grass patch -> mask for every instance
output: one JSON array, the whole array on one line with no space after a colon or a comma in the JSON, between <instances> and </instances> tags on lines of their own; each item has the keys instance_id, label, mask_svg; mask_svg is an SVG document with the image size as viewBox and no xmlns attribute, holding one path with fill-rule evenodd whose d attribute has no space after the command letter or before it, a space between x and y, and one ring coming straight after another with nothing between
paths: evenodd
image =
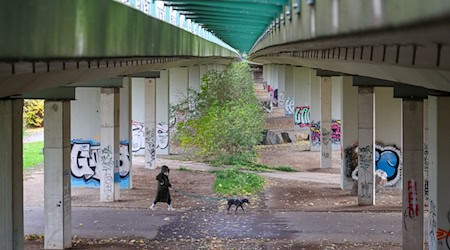
<instances>
[{"instance_id":1,"label":"grass patch","mask_svg":"<svg viewBox=\"0 0 450 250\"><path fill-rule=\"evenodd\" d=\"M274 166L276 167L271 167L271 169L279 171L288 172L296 172L296 170L288 166Z\"/></svg>"},{"instance_id":2,"label":"grass patch","mask_svg":"<svg viewBox=\"0 0 450 250\"><path fill-rule=\"evenodd\" d=\"M181 167L177 169L179 171L192 172L193 170L189 168L183 167Z\"/></svg>"},{"instance_id":3,"label":"grass patch","mask_svg":"<svg viewBox=\"0 0 450 250\"><path fill-rule=\"evenodd\" d=\"M241 172L238 168L235 167L227 169L223 170L219 170L213 171L216 175L216 181L214 187L215 192L225 195L248 195L260 192L264 188L265 178L256 174L252 173Z\"/></svg>"},{"instance_id":4,"label":"grass patch","mask_svg":"<svg viewBox=\"0 0 450 250\"><path fill-rule=\"evenodd\" d=\"M44 141L39 141L41 142L24 143L23 146L23 167L24 169L28 169L43 163L44 159L44 156L42 150L44 146Z\"/></svg>"}]
</instances>

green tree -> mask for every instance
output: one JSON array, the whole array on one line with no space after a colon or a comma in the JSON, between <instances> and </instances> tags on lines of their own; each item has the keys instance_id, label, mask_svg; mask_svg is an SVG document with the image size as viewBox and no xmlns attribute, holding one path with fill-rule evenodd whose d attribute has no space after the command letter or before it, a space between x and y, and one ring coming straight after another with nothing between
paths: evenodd
<instances>
[{"instance_id":1,"label":"green tree","mask_svg":"<svg viewBox=\"0 0 450 250\"><path fill-rule=\"evenodd\" d=\"M211 160L224 160L224 163L233 164L230 160L235 160L251 162L256 155L255 146L261 141L264 122L264 114L254 92L254 88L249 66L246 62L232 63L224 72L211 71L204 75L199 92L190 91L187 99L178 105L172 108L172 113L183 113L188 119L177 123L177 137L184 148L194 149L196 155Z\"/></svg>"},{"instance_id":2,"label":"green tree","mask_svg":"<svg viewBox=\"0 0 450 250\"><path fill-rule=\"evenodd\" d=\"M23 112L25 125L28 127L41 127L43 126L44 116L44 101L42 100L31 100L26 99L28 100L24 100L24 114Z\"/></svg>"}]
</instances>

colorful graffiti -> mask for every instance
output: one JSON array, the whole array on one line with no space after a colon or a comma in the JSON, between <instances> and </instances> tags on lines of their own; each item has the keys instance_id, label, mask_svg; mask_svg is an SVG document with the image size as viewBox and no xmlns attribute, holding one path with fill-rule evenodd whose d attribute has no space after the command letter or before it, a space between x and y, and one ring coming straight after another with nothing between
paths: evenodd
<instances>
[{"instance_id":1,"label":"colorful graffiti","mask_svg":"<svg viewBox=\"0 0 450 250\"><path fill-rule=\"evenodd\" d=\"M145 127L143 122L132 121L132 152L137 152L145 148Z\"/></svg>"},{"instance_id":2,"label":"colorful graffiti","mask_svg":"<svg viewBox=\"0 0 450 250\"><path fill-rule=\"evenodd\" d=\"M449 230L441 229L443 228L438 228L436 233L436 237L438 241L445 241L448 250L449 248L450 250L450 228ZM447 220L450 225L450 211L448 211L447 214Z\"/></svg>"},{"instance_id":3,"label":"colorful graffiti","mask_svg":"<svg viewBox=\"0 0 450 250\"><path fill-rule=\"evenodd\" d=\"M408 186L407 184L408 192L408 205L407 210L405 214L407 214L409 218L413 219L414 218L419 216L419 205L417 199L417 185L414 179L410 179L412 180L408 180Z\"/></svg>"},{"instance_id":4,"label":"colorful graffiti","mask_svg":"<svg viewBox=\"0 0 450 250\"><path fill-rule=\"evenodd\" d=\"M300 107L295 107L294 116L294 121L295 125L297 125L303 128L304 127L309 127L311 126L310 113L310 106L298 106Z\"/></svg>"},{"instance_id":5,"label":"colorful graffiti","mask_svg":"<svg viewBox=\"0 0 450 250\"><path fill-rule=\"evenodd\" d=\"M394 145L385 145L378 142L375 147L376 150L375 155L375 169L382 171L386 174L387 177L386 186L391 187L395 186L401 178L401 170L402 166L400 149ZM358 164L358 147L355 145L347 148L344 151L346 159L346 176L354 180L358 180L358 172L357 168Z\"/></svg>"},{"instance_id":6,"label":"colorful graffiti","mask_svg":"<svg viewBox=\"0 0 450 250\"><path fill-rule=\"evenodd\" d=\"M100 188L100 171L97 167L100 161L100 152L101 148L99 143L93 140L72 140L71 157L71 176L72 187L89 187ZM129 189L129 183L130 162L129 149L129 145L128 141L120 141L120 148L119 178L115 177L116 181L120 181L120 187L123 189ZM113 180L112 175L110 180Z\"/></svg>"},{"instance_id":7,"label":"colorful graffiti","mask_svg":"<svg viewBox=\"0 0 450 250\"><path fill-rule=\"evenodd\" d=\"M313 121L310 124L310 135L311 143L315 146L320 144L321 139L320 135L321 131L321 126L320 121L317 122ZM339 145L341 140L341 120L332 120L331 129L331 140L332 144L335 144Z\"/></svg>"},{"instance_id":8,"label":"colorful graffiti","mask_svg":"<svg viewBox=\"0 0 450 250\"><path fill-rule=\"evenodd\" d=\"M341 140L341 120L333 120L331 126L332 133L331 134L331 140L333 144L340 144Z\"/></svg>"},{"instance_id":9,"label":"colorful graffiti","mask_svg":"<svg viewBox=\"0 0 450 250\"><path fill-rule=\"evenodd\" d=\"M286 97L284 105L285 111L285 116L293 116L294 114L294 102L293 98L290 97Z\"/></svg>"},{"instance_id":10,"label":"colorful graffiti","mask_svg":"<svg viewBox=\"0 0 450 250\"><path fill-rule=\"evenodd\" d=\"M157 148L164 149L165 149L168 147L169 143L169 127L167 123L163 122L157 125Z\"/></svg>"}]
</instances>

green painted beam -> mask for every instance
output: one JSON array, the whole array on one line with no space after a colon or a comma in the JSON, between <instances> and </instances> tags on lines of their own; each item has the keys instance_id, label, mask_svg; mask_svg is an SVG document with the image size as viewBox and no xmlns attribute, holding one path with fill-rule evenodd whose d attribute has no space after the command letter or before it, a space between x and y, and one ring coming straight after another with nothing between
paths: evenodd
<instances>
[{"instance_id":1,"label":"green painted beam","mask_svg":"<svg viewBox=\"0 0 450 250\"><path fill-rule=\"evenodd\" d=\"M249 3L266 4L283 5L287 5L289 2L289 0L215 0L215 1L219 2L244 3ZM189 0L169 0L171 1L166 1L169 2L190 2Z\"/></svg>"},{"instance_id":2,"label":"green painted beam","mask_svg":"<svg viewBox=\"0 0 450 250\"><path fill-rule=\"evenodd\" d=\"M243 15L245 15L245 18L253 20L256 19L261 20L265 20L272 19L272 15L268 15L264 16L259 14L250 13L252 14L246 14L227 12L221 12L219 11L212 13L208 11L200 11L192 10L192 9L188 11L178 11L181 12L179 13L184 15L188 18L205 17L227 17L236 18L241 20L243 19Z\"/></svg>"},{"instance_id":3,"label":"green painted beam","mask_svg":"<svg viewBox=\"0 0 450 250\"><path fill-rule=\"evenodd\" d=\"M236 4L235 2L233 3L221 1L185 1L187 2L171 3L168 5L174 7L179 7L192 8L197 6L206 7L218 8L235 9L240 9L256 11L277 12L281 11L282 7L281 5L264 4L242 3Z\"/></svg>"},{"instance_id":4,"label":"green painted beam","mask_svg":"<svg viewBox=\"0 0 450 250\"><path fill-rule=\"evenodd\" d=\"M0 61L58 59L97 58L150 57L156 56L237 57L236 53L219 45L201 38L189 32L117 2L109 0L48 0L44 1L28 0L17 1L5 0L0 0L0 42Z\"/></svg>"},{"instance_id":5,"label":"green painted beam","mask_svg":"<svg viewBox=\"0 0 450 250\"><path fill-rule=\"evenodd\" d=\"M243 20L236 19L230 18L224 18L206 17L201 17L203 18L199 18L193 19L200 23L221 23L226 25L227 24L237 24L242 23L245 21ZM270 22L257 20L246 20L245 22L251 24L255 24L263 26L267 26Z\"/></svg>"}]
</instances>

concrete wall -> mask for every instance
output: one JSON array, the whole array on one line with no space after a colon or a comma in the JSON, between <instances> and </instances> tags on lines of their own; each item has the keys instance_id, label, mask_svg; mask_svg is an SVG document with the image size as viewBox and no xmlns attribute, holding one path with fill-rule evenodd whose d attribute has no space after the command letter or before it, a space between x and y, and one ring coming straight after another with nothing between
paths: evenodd
<instances>
[{"instance_id":1,"label":"concrete wall","mask_svg":"<svg viewBox=\"0 0 450 250\"><path fill-rule=\"evenodd\" d=\"M198 66L193 66L188 68L189 84L189 88L194 90L199 91L200 89L200 67Z\"/></svg>"},{"instance_id":2,"label":"concrete wall","mask_svg":"<svg viewBox=\"0 0 450 250\"><path fill-rule=\"evenodd\" d=\"M172 68L169 70L170 92L170 103L171 105L178 104L179 102L187 97L188 83L188 69L189 68L186 67L182 68ZM212 69L212 66L208 65L208 70Z\"/></svg>"},{"instance_id":3,"label":"concrete wall","mask_svg":"<svg viewBox=\"0 0 450 250\"><path fill-rule=\"evenodd\" d=\"M100 88L76 88L76 100L71 101L71 140L72 144L71 153L71 167L72 175L71 179L72 187L86 187L99 188L100 182L99 170L97 168L98 163L101 138L100 134ZM121 130L119 140L121 141L120 150L120 154L121 166L120 164L121 179L120 188L130 188L130 175L129 173L131 165L129 157L129 144L123 142L129 140L127 130ZM126 113L128 106L121 104L120 113ZM122 121L123 117L122 115L119 122L122 124L127 121Z\"/></svg>"},{"instance_id":4,"label":"concrete wall","mask_svg":"<svg viewBox=\"0 0 450 250\"><path fill-rule=\"evenodd\" d=\"M375 87L376 123L376 140L385 144L391 144L401 148L402 143L402 98L393 98L393 88L379 87Z\"/></svg>"}]
</instances>

